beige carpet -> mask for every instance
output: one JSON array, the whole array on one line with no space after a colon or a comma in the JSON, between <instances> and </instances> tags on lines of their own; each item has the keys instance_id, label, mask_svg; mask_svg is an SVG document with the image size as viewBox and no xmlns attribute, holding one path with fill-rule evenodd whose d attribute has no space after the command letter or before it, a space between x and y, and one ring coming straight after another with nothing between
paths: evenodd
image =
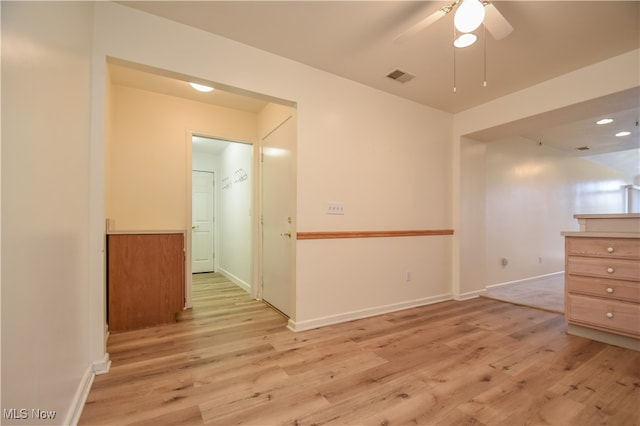
<instances>
[{"instance_id":1,"label":"beige carpet","mask_svg":"<svg viewBox=\"0 0 640 426\"><path fill-rule=\"evenodd\" d=\"M564 313L564 276L560 276L527 283L510 286L501 287L487 290L482 296L488 298L556 313Z\"/></svg>"}]
</instances>

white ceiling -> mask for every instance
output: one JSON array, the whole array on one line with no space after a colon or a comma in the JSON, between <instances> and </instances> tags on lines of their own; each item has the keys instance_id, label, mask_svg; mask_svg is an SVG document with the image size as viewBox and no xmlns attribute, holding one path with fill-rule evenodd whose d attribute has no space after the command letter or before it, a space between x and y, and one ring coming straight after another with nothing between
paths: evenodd
<instances>
[{"instance_id":1,"label":"white ceiling","mask_svg":"<svg viewBox=\"0 0 640 426\"><path fill-rule=\"evenodd\" d=\"M447 15L403 43L392 40L412 25L450 2L418 1L126 1L122 4L253 46L435 108L455 113L602 60L640 48L640 1L497 1L493 3L514 28L513 33L499 41L486 37L487 88L483 87L483 51L482 34L479 43L456 51L456 93L453 92L452 14ZM621 102L614 99L575 107L572 113L565 111L558 117L532 120L525 133L516 126L502 128L498 133L505 134L505 129L576 155L584 156L640 148L640 138L635 123L640 115L640 103L637 92L622 94ZM595 118L616 113L616 124L634 132L622 143L601 128L597 130L592 124ZM245 105L242 98L232 95L225 100L222 91L215 90L207 97L196 94L202 102L229 101L231 107L256 111L264 105L263 100ZM403 84L385 77L396 68L417 76L412 80ZM151 85L145 77L135 82L117 70L112 77L119 84ZM168 91L177 96L176 87L161 88L161 83L147 90ZM576 146L590 146L590 151L575 151ZM636 163L635 175L640 174ZM194 92L183 96L194 97Z\"/></svg>"}]
</instances>

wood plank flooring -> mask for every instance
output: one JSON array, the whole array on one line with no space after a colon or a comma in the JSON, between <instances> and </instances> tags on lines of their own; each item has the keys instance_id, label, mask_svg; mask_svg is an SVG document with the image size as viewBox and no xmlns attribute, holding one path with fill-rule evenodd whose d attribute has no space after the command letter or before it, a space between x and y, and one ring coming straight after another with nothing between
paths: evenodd
<instances>
[{"instance_id":1,"label":"wood plank flooring","mask_svg":"<svg viewBox=\"0 0 640 426\"><path fill-rule=\"evenodd\" d=\"M640 353L565 334L564 320L562 315L482 298L462 302L451 301L298 333L286 330L286 319L262 303L252 300L245 292L219 274L194 275L193 310L184 312L177 324L110 335L108 346L113 364L110 373L96 377L80 420L80 425L189 425L193 424L306 425L587 425L591 424L640 425Z\"/></svg>"}]
</instances>

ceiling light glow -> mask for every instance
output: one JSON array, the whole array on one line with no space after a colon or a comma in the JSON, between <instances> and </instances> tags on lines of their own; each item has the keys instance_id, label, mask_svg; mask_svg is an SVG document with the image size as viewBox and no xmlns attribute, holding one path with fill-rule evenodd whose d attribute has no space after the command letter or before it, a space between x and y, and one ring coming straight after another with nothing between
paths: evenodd
<instances>
[{"instance_id":1,"label":"ceiling light glow","mask_svg":"<svg viewBox=\"0 0 640 426\"><path fill-rule=\"evenodd\" d=\"M191 82L189 84L196 90L200 91L201 92L209 92L214 90L214 88L207 86Z\"/></svg>"},{"instance_id":2,"label":"ceiling light glow","mask_svg":"<svg viewBox=\"0 0 640 426\"><path fill-rule=\"evenodd\" d=\"M473 44L474 44L477 39L477 36L471 33L466 33L461 35L453 42L454 46L458 48L462 48L467 47Z\"/></svg>"},{"instance_id":3,"label":"ceiling light glow","mask_svg":"<svg viewBox=\"0 0 640 426\"><path fill-rule=\"evenodd\" d=\"M478 0L463 0L463 2L459 5L454 17L454 24L457 30L464 33L468 33L478 28L483 22L485 15L484 5Z\"/></svg>"},{"instance_id":4,"label":"ceiling light glow","mask_svg":"<svg viewBox=\"0 0 640 426\"><path fill-rule=\"evenodd\" d=\"M616 137L622 137L627 136L631 134L631 132L627 131L622 131L615 134Z\"/></svg>"},{"instance_id":5,"label":"ceiling light glow","mask_svg":"<svg viewBox=\"0 0 640 426\"><path fill-rule=\"evenodd\" d=\"M596 120L596 124L600 125L612 123L614 120L611 118L604 118L597 121Z\"/></svg>"}]
</instances>

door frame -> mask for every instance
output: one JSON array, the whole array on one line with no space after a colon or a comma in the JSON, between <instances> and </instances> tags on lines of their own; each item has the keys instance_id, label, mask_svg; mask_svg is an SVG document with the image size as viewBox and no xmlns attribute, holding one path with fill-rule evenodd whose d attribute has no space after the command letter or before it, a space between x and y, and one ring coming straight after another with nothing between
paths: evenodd
<instances>
[{"instance_id":1,"label":"door frame","mask_svg":"<svg viewBox=\"0 0 640 426\"><path fill-rule=\"evenodd\" d=\"M194 130L187 130L185 137L185 182L186 186L185 195L185 287L185 309L193 308L192 297L192 185L192 165L193 151L192 140L193 136L199 136L204 138L215 139L231 143L239 143L252 146L252 163L253 173L251 206L253 213L251 223L251 233L252 237L251 250L251 262L252 266L250 283L252 296L257 298L257 291L258 286L256 280L260 276L256 253L262 242L259 233L260 226L259 219L261 215L261 208L258 197L260 188L259 169L259 144L250 141L234 140Z\"/></svg>"}]
</instances>

